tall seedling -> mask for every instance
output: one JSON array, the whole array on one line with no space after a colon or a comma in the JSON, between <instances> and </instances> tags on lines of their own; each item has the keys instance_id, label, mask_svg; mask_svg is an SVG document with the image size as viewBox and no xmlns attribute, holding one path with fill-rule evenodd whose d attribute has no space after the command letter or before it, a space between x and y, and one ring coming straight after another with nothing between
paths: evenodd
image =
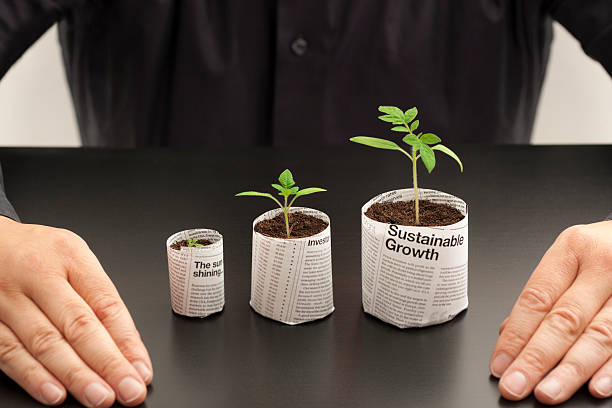
<instances>
[{"instance_id":1,"label":"tall seedling","mask_svg":"<svg viewBox=\"0 0 612 408\"><path fill-rule=\"evenodd\" d=\"M379 138L363 136L350 137L350 141L381 149L394 150L400 151L408 157L412 162L412 173L414 193L415 209L415 224L420 225L419 214L419 204L417 170L417 166L418 158L422 160L429 173L434 169L436 161L434 151L439 151L444 153L456 160L462 173L463 166L458 156L450 149L440 143L441 139L433 133L421 133L415 134L419 126L419 120L415 120L418 111L416 107L403 111L397 107L391 106L379 106L378 110L384 114L378 117L383 121L388 122L394 125L391 129L393 131L407 133L401 140L410 147L410 152L405 150L393 141Z\"/></svg>"}]
</instances>

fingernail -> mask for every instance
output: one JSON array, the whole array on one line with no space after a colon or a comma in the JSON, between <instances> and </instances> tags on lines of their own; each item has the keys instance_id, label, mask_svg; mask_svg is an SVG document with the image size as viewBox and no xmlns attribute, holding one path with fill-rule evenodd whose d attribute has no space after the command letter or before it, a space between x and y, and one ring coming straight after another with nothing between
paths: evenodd
<instances>
[{"instance_id":1,"label":"fingernail","mask_svg":"<svg viewBox=\"0 0 612 408\"><path fill-rule=\"evenodd\" d=\"M144 391L144 386L140 382L135 379L131 377L126 377L119 383L118 387L118 391L120 399L125 403L129 403L135 400L142 395Z\"/></svg>"},{"instance_id":2,"label":"fingernail","mask_svg":"<svg viewBox=\"0 0 612 408\"><path fill-rule=\"evenodd\" d=\"M152 374L151 371L145 363L141 361L137 361L133 362L133 365L137 371L140 375L143 381L147 382L150 378Z\"/></svg>"},{"instance_id":3,"label":"fingernail","mask_svg":"<svg viewBox=\"0 0 612 408\"><path fill-rule=\"evenodd\" d=\"M603 377L598 380L594 383L594 388L600 395L604 397L608 397L612 395L612 378L608 377Z\"/></svg>"},{"instance_id":4,"label":"fingernail","mask_svg":"<svg viewBox=\"0 0 612 408\"><path fill-rule=\"evenodd\" d=\"M513 360L507 353L501 353L496 356L491 365L491 371L492 375L498 378L501 376Z\"/></svg>"},{"instance_id":5,"label":"fingernail","mask_svg":"<svg viewBox=\"0 0 612 408\"><path fill-rule=\"evenodd\" d=\"M52 405L57 404L61 400L63 396L63 392L60 388L55 385L51 383L46 383L41 386L41 393L43 398L47 404Z\"/></svg>"},{"instance_id":6,"label":"fingernail","mask_svg":"<svg viewBox=\"0 0 612 408\"><path fill-rule=\"evenodd\" d=\"M502 386L508 391L516 397L520 397L525 391L527 383L526 377L520 371L516 371L509 374L502 379Z\"/></svg>"},{"instance_id":7,"label":"fingernail","mask_svg":"<svg viewBox=\"0 0 612 408\"><path fill-rule=\"evenodd\" d=\"M90 383L85 389L85 397L88 403L93 407L97 407L101 405L108 397L110 393L105 387L98 383Z\"/></svg>"},{"instance_id":8,"label":"fingernail","mask_svg":"<svg viewBox=\"0 0 612 408\"><path fill-rule=\"evenodd\" d=\"M538 386L538 390L544 394L551 399L554 400L558 397L562 390L562 385L555 377L550 379L546 380Z\"/></svg>"}]
</instances>

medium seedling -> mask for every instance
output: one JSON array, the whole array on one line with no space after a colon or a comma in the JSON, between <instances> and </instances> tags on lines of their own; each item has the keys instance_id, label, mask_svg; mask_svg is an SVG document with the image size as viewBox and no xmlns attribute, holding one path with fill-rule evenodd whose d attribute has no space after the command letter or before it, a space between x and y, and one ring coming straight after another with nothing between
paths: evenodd
<instances>
[{"instance_id":1,"label":"medium seedling","mask_svg":"<svg viewBox=\"0 0 612 408\"><path fill-rule=\"evenodd\" d=\"M188 247L204 247L204 245L197 243L197 239L195 238L189 238L188 240L187 238Z\"/></svg>"},{"instance_id":2,"label":"medium seedling","mask_svg":"<svg viewBox=\"0 0 612 408\"><path fill-rule=\"evenodd\" d=\"M284 204L271 194L252 191L242 192L235 195L238 196L256 196L269 198L275 201L283 211L285 221L287 238L290 238L290 230L288 218L289 209L290 209L297 198L302 196L325 191L325 189L313 187L302 189L295 185L291 170L287 169L281 173L278 179L280 184L271 184L272 187L279 191L278 194L284 198ZM294 196L290 202L289 200L289 196Z\"/></svg>"},{"instance_id":3,"label":"medium seedling","mask_svg":"<svg viewBox=\"0 0 612 408\"><path fill-rule=\"evenodd\" d=\"M462 173L463 171L463 166L458 156L450 149L440 143L441 139L433 133L413 133L419 128L419 120L415 120L419 110L415 107L405 111L393 106L379 106L378 110L385 114L378 117L383 121L396 125L390 129L393 131L407 133L401 140L412 148L410 153L403 149L393 141L373 137L359 136L350 138L350 141L381 149L394 150L400 151L404 154L412 161L415 208L415 224L420 225L419 214L419 202L417 176L417 162L420 157L429 173L434 169L436 161L434 151L439 151L446 154L456 160Z\"/></svg>"}]
</instances>

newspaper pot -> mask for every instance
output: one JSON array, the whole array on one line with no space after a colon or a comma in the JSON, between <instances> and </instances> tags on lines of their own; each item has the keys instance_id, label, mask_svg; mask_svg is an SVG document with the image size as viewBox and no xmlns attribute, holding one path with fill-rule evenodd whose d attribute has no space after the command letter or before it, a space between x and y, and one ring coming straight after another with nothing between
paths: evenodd
<instances>
[{"instance_id":1,"label":"newspaper pot","mask_svg":"<svg viewBox=\"0 0 612 408\"><path fill-rule=\"evenodd\" d=\"M381 223L368 217L364 214L373 203L388 201L409 201L414 199L414 189L401 189L387 192L374 197L363 206L361 211L362 225L362 300L364 311L386 322L401 328L428 326L449 321L468 306L467 292L468 276L468 215L466 202L449 194L435 190L419 189L419 198L449 205L459 210L466 217L455 224L437 227L409 226Z\"/></svg>"},{"instance_id":2,"label":"newspaper pot","mask_svg":"<svg viewBox=\"0 0 612 408\"><path fill-rule=\"evenodd\" d=\"M330 220L325 213L309 208L298 207L290 209L290 213L299 212L322 219L329 224L324 231L309 237L284 239L270 237L255 231L255 225L261 221L277 216L282 210L278 209L269 211L256 218L252 226L252 268L250 305L257 313L274 320L291 325L317 320L327 316L334 311L333 298Z\"/></svg>"},{"instance_id":3,"label":"newspaper pot","mask_svg":"<svg viewBox=\"0 0 612 408\"><path fill-rule=\"evenodd\" d=\"M168 261L171 305L174 312L180 315L191 317L205 317L222 310L225 302L224 291L223 236L217 231L210 229L192 229L178 232L169 237L166 241ZM182 247L178 250L170 247L174 242L193 238L210 240L211 244L201 247Z\"/></svg>"}]
</instances>

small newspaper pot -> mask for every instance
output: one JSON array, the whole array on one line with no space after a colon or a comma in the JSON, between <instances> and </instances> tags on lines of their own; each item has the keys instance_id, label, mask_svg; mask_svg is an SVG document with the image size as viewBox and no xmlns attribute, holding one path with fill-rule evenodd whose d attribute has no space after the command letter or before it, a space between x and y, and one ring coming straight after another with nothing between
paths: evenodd
<instances>
[{"instance_id":1,"label":"small newspaper pot","mask_svg":"<svg viewBox=\"0 0 612 408\"><path fill-rule=\"evenodd\" d=\"M192 229L176 233L169 237L166 241L168 261L171 305L174 312L184 316L202 318L221 311L225 305L224 286L223 245L223 236L218 232L211 229ZM209 240L213 243L202 247L182 247L178 250L170 247L174 242L193 238Z\"/></svg>"},{"instance_id":2,"label":"small newspaper pot","mask_svg":"<svg viewBox=\"0 0 612 408\"><path fill-rule=\"evenodd\" d=\"M253 223L251 295L250 305L258 313L266 317L286 324L294 325L323 318L334 312L333 296L330 219L325 213L309 208L290 208L290 213L300 212L323 220L329 224L322 232L309 237L284 239L270 237L255 231L255 225L261 221L277 216L282 210L278 209L269 211L256 218Z\"/></svg>"},{"instance_id":3,"label":"small newspaper pot","mask_svg":"<svg viewBox=\"0 0 612 408\"><path fill-rule=\"evenodd\" d=\"M364 311L384 321L400 328L421 327L442 323L450 320L468 306L467 290L468 286L468 216L466 202L449 194L435 190L419 189L419 198L437 203L447 204L459 210L466 217L455 224L436 227L414 226L404 226L379 222L367 217L365 213L373 203L392 201L414 201L414 189L402 189L387 192L374 197L363 206L361 211L362 225L362 300Z\"/></svg>"}]
</instances>

